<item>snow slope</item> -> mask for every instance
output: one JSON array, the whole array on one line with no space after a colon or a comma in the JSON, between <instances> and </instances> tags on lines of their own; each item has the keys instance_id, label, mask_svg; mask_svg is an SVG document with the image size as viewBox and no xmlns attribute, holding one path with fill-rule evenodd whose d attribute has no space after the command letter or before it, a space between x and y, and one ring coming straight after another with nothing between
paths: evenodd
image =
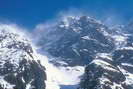
<instances>
[{"instance_id":1,"label":"snow slope","mask_svg":"<svg viewBox=\"0 0 133 89\"><path fill-rule=\"evenodd\" d=\"M49 60L48 57L40 54L38 54L37 57L38 58L40 59L42 66L43 64L46 68L47 79L46 84L46 89L65 89L64 85L65 86L69 87L72 86L77 85L80 81L80 76L83 75L84 71L84 67L83 66L67 67L57 67L47 61Z\"/></svg>"}]
</instances>

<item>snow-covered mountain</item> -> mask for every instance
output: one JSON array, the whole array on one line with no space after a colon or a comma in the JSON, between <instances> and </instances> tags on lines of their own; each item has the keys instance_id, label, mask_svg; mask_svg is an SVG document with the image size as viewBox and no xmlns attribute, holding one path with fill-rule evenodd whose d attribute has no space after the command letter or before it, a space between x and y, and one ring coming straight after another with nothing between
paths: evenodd
<instances>
[{"instance_id":1,"label":"snow-covered mountain","mask_svg":"<svg viewBox=\"0 0 133 89\"><path fill-rule=\"evenodd\" d=\"M51 63L58 67L69 67L82 66L82 67L86 66L85 69L85 73L80 78L81 80L78 89L128 89L132 89L133 85L132 79L132 45L133 41L132 38L133 38L131 33L127 31L127 26L120 26L108 27L100 22L94 19L87 16L76 17L70 16L62 20L57 21L56 24L53 25L49 27L41 29L41 33L39 35L38 46L40 47L39 51L44 52L49 54L51 58L50 63ZM67 88L61 87L61 89L76 89L78 88Z\"/></svg>"},{"instance_id":2,"label":"snow-covered mountain","mask_svg":"<svg viewBox=\"0 0 133 89\"><path fill-rule=\"evenodd\" d=\"M133 34L126 29L131 29L130 25L126 26L119 26L109 27L103 24L99 21L94 19L87 16L80 16L76 17L72 16L67 17L59 20L54 24L47 26L49 27L40 28L38 35L37 33L38 31L32 34L23 32L22 33L21 28L13 25L8 25L0 24L0 83L0 89L133 89L133 44ZM34 39L28 37L29 34L34 36Z\"/></svg>"},{"instance_id":3,"label":"snow-covered mountain","mask_svg":"<svg viewBox=\"0 0 133 89\"><path fill-rule=\"evenodd\" d=\"M49 28L47 33L45 33L47 29L42 32L42 37L40 37L40 39L38 43L40 47L41 51L46 51L51 55L58 58L56 61L60 60L65 61L68 65L72 66L79 65L85 65L92 61L96 53L111 52L114 48L115 43L113 42L113 38L109 36L111 36L111 34L108 27L96 20L86 16L81 16L83 17L67 17L65 20L61 21L58 22L56 26L55 24L54 26ZM44 32L45 36L43 34ZM58 66L58 61L57 64Z\"/></svg>"}]
</instances>

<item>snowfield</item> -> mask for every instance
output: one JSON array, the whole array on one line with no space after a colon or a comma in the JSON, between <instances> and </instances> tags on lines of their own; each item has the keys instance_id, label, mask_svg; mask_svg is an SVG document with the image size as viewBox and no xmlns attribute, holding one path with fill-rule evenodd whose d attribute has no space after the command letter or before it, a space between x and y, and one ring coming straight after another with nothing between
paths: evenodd
<instances>
[{"instance_id":1,"label":"snowfield","mask_svg":"<svg viewBox=\"0 0 133 89\"><path fill-rule=\"evenodd\" d=\"M77 86L79 84L80 80L80 76L82 76L84 72L84 68L83 66L67 67L57 67L52 64L48 62L48 60L47 56L41 55L38 54L37 57L41 62L41 64L45 66L46 68L47 77L46 86L47 84L46 89L65 89L66 87Z\"/></svg>"}]
</instances>

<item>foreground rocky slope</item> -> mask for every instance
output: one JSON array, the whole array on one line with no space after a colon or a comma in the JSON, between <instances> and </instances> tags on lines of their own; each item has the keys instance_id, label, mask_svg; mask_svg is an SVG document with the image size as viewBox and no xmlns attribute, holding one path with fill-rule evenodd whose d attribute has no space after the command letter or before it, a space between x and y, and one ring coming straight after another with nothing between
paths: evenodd
<instances>
[{"instance_id":1,"label":"foreground rocky slope","mask_svg":"<svg viewBox=\"0 0 133 89\"><path fill-rule=\"evenodd\" d=\"M83 79L81 81L81 87L78 89L123 89L123 86L121 86L125 84L124 82L126 78L125 77L121 71L119 69L116 64L112 59L111 57L106 54L103 55L105 56L97 56L96 59L95 59L86 67L85 74L83 77ZM104 54L99 54L102 55Z\"/></svg>"},{"instance_id":2,"label":"foreground rocky slope","mask_svg":"<svg viewBox=\"0 0 133 89\"><path fill-rule=\"evenodd\" d=\"M37 60L36 58L32 47L28 40L23 37L18 33L20 32L15 31L14 32L15 28L12 29L10 26L6 25L0 25L0 89L45 89L45 82L46 78L45 69Z\"/></svg>"},{"instance_id":3,"label":"foreground rocky slope","mask_svg":"<svg viewBox=\"0 0 133 89\"><path fill-rule=\"evenodd\" d=\"M132 89L133 87L133 64L132 60L133 56L133 48L131 47L123 47L123 48L115 50L112 55L106 54L101 54L96 57L86 68L85 73L81 82L81 87L78 89Z\"/></svg>"}]
</instances>

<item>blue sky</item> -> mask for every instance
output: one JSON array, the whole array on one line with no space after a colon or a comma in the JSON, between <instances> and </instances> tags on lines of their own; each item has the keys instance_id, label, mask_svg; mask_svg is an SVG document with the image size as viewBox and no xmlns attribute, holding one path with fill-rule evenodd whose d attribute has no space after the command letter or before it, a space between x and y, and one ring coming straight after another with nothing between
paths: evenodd
<instances>
[{"instance_id":1,"label":"blue sky","mask_svg":"<svg viewBox=\"0 0 133 89\"><path fill-rule=\"evenodd\" d=\"M52 19L56 17L58 13L62 11L66 11L66 12L74 8L80 11L82 10L97 18L103 19L103 20L110 16L111 18L112 19L117 20L118 18L118 21L113 21L116 22L121 23L129 21L133 16L133 0L0 0L0 20L4 22L8 21L13 22L26 27L29 28L34 28L35 26L36 25L42 22L44 22L50 19Z\"/></svg>"}]
</instances>

